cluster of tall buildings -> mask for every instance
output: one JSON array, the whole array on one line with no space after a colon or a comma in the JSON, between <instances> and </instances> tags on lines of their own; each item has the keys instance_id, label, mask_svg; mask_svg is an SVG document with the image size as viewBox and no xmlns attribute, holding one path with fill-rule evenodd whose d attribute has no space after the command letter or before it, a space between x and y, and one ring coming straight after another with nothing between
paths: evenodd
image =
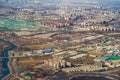
<instances>
[{"instance_id":1,"label":"cluster of tall buildings","mask_svg":"<svg viewBox=\"0 0 120 80\"><path fill-rule=\"evenodd\" d=\"M69 67L71 67L72 66L70 62L66 61L65 60L60 58L56 56L53 57L47 60L44 60L44 64L49 67L50 67L54 70L57 70L58 68L58 70L62 68Z\"/></svg>"}]
</instances>

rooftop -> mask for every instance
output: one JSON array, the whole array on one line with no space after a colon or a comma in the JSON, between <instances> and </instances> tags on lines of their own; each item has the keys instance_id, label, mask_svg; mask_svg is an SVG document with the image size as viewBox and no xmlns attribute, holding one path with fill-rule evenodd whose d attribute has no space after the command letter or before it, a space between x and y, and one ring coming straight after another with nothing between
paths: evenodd
<instances>
[{"instance_id":1,"label":"rooftop","mask_svg":"<svg viewBox=\"0 0 120 80\"><path fill-rule=\"evenodd\" d=\"M109 60L120 60L120 57L114 56L105 56L105 58L109 58Z\"/></svg>"},{"instance_id":2,"label":"rooftop","mask_svg":"<svg viewBox=\"0 0 120 80\"><path fill-rule=\"evenodd\" d=\"M81 53L87 53L87 50L80 50Z\"/></svg>"}]
</instances>

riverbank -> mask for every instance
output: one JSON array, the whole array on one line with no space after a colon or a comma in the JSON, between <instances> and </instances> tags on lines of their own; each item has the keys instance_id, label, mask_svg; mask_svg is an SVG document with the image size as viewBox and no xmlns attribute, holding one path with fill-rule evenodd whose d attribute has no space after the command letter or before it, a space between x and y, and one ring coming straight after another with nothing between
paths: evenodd
<instances>
[{"instance_id":1,"label":"riverbank","mask_svg":"<svg viewBox=\"0 0 120 80\"><path fill-rule=\"evenodd\" d=\"M9 57L8 66L10 70L10 74L14 73L13 72L13 71L12 67L10 63L10 59ZM8 52L8 54L9 54L9 53Z\"/></svg>"}]
</instances>

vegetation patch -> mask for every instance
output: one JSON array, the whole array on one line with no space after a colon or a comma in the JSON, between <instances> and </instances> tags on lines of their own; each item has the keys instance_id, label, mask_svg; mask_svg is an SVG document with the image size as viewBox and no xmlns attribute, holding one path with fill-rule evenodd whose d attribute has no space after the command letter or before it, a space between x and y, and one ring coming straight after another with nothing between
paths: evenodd
<instances>
[{"instance_id":1,"label":"vegetation patch","mask_svg":"<svg viewBox=\"0 0 120 80\"><path fill-rule=\"evenodd\" d=\"M19 30L28 29L26 30L33 29L41 29L44 27L37 25L35 25L34 22L30 22L26 21L18 20L7 18L0 18L0 29L1 31L14 30L12 31L16 30L14 31Z\"/></svg>"}]
</instances>

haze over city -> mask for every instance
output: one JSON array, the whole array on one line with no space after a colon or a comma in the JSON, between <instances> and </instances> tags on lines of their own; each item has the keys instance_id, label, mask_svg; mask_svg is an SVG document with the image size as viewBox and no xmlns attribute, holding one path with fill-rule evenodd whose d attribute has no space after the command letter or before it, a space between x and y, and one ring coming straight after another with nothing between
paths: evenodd
<instances>
[{"instance_id":1,"label":"haze over city","mask_svg":"<svg viewBox=\"0 0 120 80\"><path fill-rule=\"evenodd\" d=\"M120 80L120 4L120 0L0 0L0 80Z\"/></svg>"}]
</instances>

